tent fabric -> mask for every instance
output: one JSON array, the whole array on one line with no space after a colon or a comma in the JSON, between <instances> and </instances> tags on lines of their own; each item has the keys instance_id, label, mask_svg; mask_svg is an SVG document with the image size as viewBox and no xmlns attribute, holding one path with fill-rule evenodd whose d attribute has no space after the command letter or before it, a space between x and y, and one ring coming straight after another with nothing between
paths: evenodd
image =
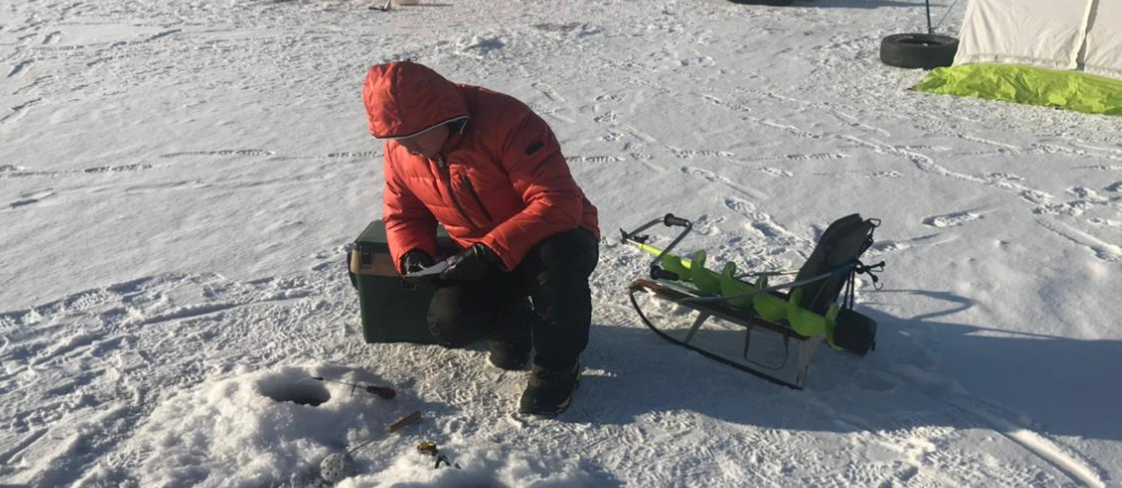
<instances>
[{"instance_id":1,"label":"tent fabric","mask_svg":"<svg viewBox=\"0 0 1122 488\"><path fill-rule=\"evenodd\" d=\"M1077 59L1086 37L1086 24L1094 0L1035 0L1028 2L1021 0L973 0L968 4L960 37L960 45L954 62L955 66L978 63L997 63L1024 64L1059 69L1077 69Z\"/></svg>"},{"instance_id":2,"label":"tent fabric","mask_svg":"<svg viewBox=\"0 0 1122 488\"><path fill-rule=\"evenodd\" d=\"M953 67L936 69L915 89L919 91L974 97L1061 108L1095 114L1122 115L1122 0L971 0L967 8Z\"/></svg>"},{"instance_id":3,"label":"tent fabric","mask_svg":"<svg viewBox=\"0 0 1122 488\"><path fill-rule=\"evenodd\" d=\"M980 63L1021 64L1055 69L1078 70L1122 80L1122 0L1035 0L1028 2L1021 0L972 0L967 7L960 36L960 45L954 61L955 66Z\"/></svg>"},{"instance_id":4,"label":"tent fabric","mask_svg":"<svg viewBox=\"0 0 1122 488\"><path fill-rule=\"evenodd\" d=\"M1122 81L1073 71L1061 71L1021 65L987 64L973 64L969 65L935 69L921 84L914 88L918 91L981 98L1061 108L1087 113L1122 116Z\"/></svg>"},{"instance_id":5,"label":"tent fabric","mask_svg":"<svg viewBox=\"0 0 1122 488\"><path fill-rule=\"evenodd\" d=\"M1096 0L1090 15L1086 44L1086 51L1083 62L1083 68L1086 72L1118 79L1122 79L1122 0Z\"/></svg>"}]
</instances>

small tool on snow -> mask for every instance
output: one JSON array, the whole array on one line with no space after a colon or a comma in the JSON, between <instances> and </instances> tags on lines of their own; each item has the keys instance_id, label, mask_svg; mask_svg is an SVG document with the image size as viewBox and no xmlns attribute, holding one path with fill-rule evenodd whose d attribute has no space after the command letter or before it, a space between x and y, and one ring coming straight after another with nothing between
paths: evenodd
<instances>
[{"instance_id":1,"label":"small tool on snow","mask_svg":"<svg viewBox=\"0 0 1122 488\"><path fill-rule=\"evenodd\" d=\"M354 473L354 462L353 453L379 439L379 437L375 437L341 453L336 453L326 456L320 463L320 475L323 480L332 483L339 482ZM387 434L392 434L420 420L422 416L421 411L415 411L391 424L387 429Z\"/></svg>"},{"instance_id":2,"label":"small tool on snow","mask_svg":"<svg viewBox=\"0 0 1122 488\"><path fill-rule=\"evenodd\" d=\"M384 386L364 385L359 383L355 383L326 379L323 377L310 377L312 379L323 382L330 382L348 385L352 387L352 395L355 390L356 389L360 388L370 393L378 396L384 399L392 399L396 396L396 392L392 387Z\"/></svg>"},{"instance_id":3,"label":"small tool on snow","mask_svg":"<svg viewBox=\"0 0 1122 488\"><path fill-rule=\"evenodd\" d=\"M434 467L433 469L440 468L442 463L447 466L451 466L457 469L462 469L458 463L453 462L445 455L439 452L436 442L427 441L418 444L417 449L420 453L431 456L436 460Z\"/></svg>"},{"instance_id":4,"label":"small tool on snow","mask_svg":"<svg viewBox=\"0 0 1122 488\"><path fill-rule=\"evenodd\" d=\"M320 473L323 480L332 483L340 481L351 475L354 471L354 459L347 453L334 453L324 458L320 465Z\"/></svg>"}]
</instances>

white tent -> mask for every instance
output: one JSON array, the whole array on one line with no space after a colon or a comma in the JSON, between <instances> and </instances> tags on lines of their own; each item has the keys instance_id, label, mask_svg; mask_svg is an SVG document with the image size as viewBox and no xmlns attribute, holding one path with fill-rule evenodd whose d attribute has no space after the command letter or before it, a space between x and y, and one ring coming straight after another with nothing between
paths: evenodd
<instances>
[{"instance_id":1,"label":"white tent","mask_svg":"<svg viewBox=\"0 0 1122 488\"><path fill-rule=\"evenodd\" d=\"M982 63L1022 64L1062 70L1077 70L1122 80L1122 0L972 0L967 8L954 65Z\"/></svg>"}]
</instances>

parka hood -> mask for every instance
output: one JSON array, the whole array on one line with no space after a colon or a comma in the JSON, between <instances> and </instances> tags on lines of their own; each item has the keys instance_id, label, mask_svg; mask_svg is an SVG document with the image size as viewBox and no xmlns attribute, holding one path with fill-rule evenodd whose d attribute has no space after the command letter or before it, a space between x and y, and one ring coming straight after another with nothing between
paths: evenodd
<instances>
[{"instance_id":1,"label":"parka hood","mask_svg":"<svg viewBox=\"0 0 1122 488\"><path fill-rule=\"evenodd\" d=\"M379 139L397 139L417 135L445 123L468 118L469 113L458 86L429 68L420 64L406 61L376 65L370 68L366 77L363 90L363 99L368 116L370 134Z\"/></svg>"}]
</instances>

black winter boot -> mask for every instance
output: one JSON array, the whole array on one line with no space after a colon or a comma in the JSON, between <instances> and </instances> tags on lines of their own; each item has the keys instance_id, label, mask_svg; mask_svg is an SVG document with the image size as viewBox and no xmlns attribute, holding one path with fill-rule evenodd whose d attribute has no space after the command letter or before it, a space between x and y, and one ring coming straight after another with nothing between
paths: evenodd
<instances>
[{"instance_id":1,"label":"black winter boot","mask_svg":"<svg viewBox=\"0 0 1122 488\"><path fill-rule=\"evenodd\" d=\"M579 384L580 374L580 367L578 363L571 368L557 369L549 369L535 364L532 371L527 387L520 400L520 413L544 416L555 416L565 410L570 404L574 393Z\"/></svg>"}]
</instances>

